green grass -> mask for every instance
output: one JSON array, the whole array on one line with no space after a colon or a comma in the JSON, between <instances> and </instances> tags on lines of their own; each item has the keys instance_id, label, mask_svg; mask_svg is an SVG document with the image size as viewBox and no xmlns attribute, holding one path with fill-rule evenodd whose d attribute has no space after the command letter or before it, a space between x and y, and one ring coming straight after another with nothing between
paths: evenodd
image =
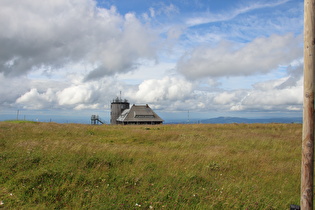
<instances>
[{"instance_id":1,"label":"green grass","mask_svg":"<svg viewBox=\"0 0 315 210\"><path fill-rule=\"evenodd\" d=\"M37 123L35 121L21 120L7 120L3 122L12 123L18 123L16 124L25 123Z\"/></svg>"},{"instance_id":2,"label":"green grass","mask_svg":"<svg viewBox=\"0 0 315 210\"><path fill-rule=\"evenodd\" d=\"M0 201L3 203L0 208L17 209L158 209L288 209L291 204L299 204L301 140L301 124L238 124L218 125L208 124L141 126L113 126L107 125L97 126L74 124L0 122Z\"/></svg>"}]
</instances>

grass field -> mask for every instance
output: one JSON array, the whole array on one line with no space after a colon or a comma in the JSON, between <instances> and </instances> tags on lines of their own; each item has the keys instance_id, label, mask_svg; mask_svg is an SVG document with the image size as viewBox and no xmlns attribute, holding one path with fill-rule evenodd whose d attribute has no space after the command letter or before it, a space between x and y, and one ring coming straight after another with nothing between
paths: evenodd
<instances>
[{"instance_id":1,"label":"grass field","mask_svg":"<svg viewBox=\"0 0 315 210\"><path fill-rule=\"evenodd\" d=\"M290 204L299 204L300 190L301 124L202 124L180 125L138 126L116 126L106 125L98 126L74 124L22 122L0 122L0 208L11 209L159 209L289 209Z\"/></svg>"}]
</instances>

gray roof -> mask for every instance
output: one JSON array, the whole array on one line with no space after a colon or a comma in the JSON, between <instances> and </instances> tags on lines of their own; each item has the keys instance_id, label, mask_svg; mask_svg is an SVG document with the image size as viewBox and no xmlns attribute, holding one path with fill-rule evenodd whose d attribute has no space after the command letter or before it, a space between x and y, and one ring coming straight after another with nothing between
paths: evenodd
<instances>
[{"instance_id":1,"label":"gray roof","mask_svg":"<svg viewBox=\"0 0 315 210\"><path fill-rule=\"evenodd\" d=\"M148 105L134 105L129 109L124 110L120 116L118 117L117 121L122 122L163 122L163 118L162 120Z\"/></svg>"}]
</instances>

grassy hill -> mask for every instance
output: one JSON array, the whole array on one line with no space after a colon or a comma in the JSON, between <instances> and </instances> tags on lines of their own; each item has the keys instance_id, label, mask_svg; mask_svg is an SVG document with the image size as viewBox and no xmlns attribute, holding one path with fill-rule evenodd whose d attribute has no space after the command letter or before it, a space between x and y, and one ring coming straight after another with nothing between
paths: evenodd
<instances>
[{"instance_id":1,"label":"grassy hill","mask_svg":"<svg viewBox=\"0 0 315 210\"><path fill-rule=\"evenodd\" d=\"M112 126L108 125L96 126L76 124L37 123L21 122L0 122L0 208L15 209L54 209L195 209L288 209L290 204L298 204L300 194L301 124L209 124L138 126Z\"/></svg>"}]
</instances>

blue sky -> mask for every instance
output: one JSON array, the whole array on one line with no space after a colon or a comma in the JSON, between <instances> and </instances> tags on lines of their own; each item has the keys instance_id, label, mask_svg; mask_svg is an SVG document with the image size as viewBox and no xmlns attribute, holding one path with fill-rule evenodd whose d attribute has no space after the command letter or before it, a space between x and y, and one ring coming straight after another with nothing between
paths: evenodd
<instances>
[{"instance_id":1,"label":"blue sky","mask_svg":"<svg viewBox=\"0 0 315 210\"><path fill-rule=\"evenodd\" d=\"M302 111L303 43L303 0L228 0L224 1L206 0L181 0L173 1L139 0L50 0L45 2L37 0L12 1L0 1L0 25L2 29L0 36L0 120L15 118L18 110L22 118L45 121L64 116L71 121L76 122L78 117L89 120L90 115L97 114L108 122L110 102L122 92L122 97L127 99L133 104L148 104L166 120L187 118L188 110L191 118L203 119L220 116L261 117L272 117L301 116Z\"/></svg>"}]
</instances>

